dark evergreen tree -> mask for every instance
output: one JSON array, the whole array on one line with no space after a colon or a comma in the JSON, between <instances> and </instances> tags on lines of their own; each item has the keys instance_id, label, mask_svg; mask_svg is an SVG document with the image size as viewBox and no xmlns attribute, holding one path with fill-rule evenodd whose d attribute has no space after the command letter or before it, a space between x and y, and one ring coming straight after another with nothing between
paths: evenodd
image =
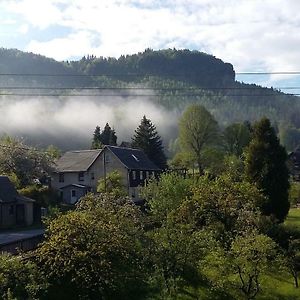
<instances>
[{"instance_id":1,"label":"dark evergreen tree","mask_svg":"<svg viewBox=\"0 0 300 300\"><path fill-rule=\"evenodd\" d=\"M276 217L279 222L283 222L288 213L289 209L288 191L289 189L289 172L286 164L287 156L285 148L281 146L279 140L276 135L274 129L271 125L269 119L264 118L257 122L254 126L252 135L254 135L246 152L245 167L246 177L252 182L256 184L266 197L266 201L261 206L262 213L265 215L272 215Z\"/></svg>"},{"instance_id":2,"label":"dark evergreen tree","mask_svg":"<svg viewBox=\"0 0 300 300\"><path fill-rule=\"evenodd\" d=\"M101 137L100 128L99 126L96 126L95 130L94 130L92 142L91 149L98 149L102 147Z\"/></svg>"},{"instance_id":3,"label":"dark evergreen tree","mask_svg":"<svg viewBox=\"0 0 300 300\"><path fill-rule=\"evenodd\" d=\"M158 167L162 169L166 169L167 167L166 157L163 149L161 137L158 134L156 128L152 123L150 119L147 119L145 115L141 121L141 123L135 131L135 133L132 139L132 147L137 148L143 150L150 160L154 162Z\"/></svg>"},{"instance_id":4,"label":"dark evergreen tree","mask_svg":"<svg viewBox=\"0 0 300 300\"><path fill-rule=\"evenodd\" d=\"M117 145L117 137L114 129L111 129L111 128L107 122L104 128L104 129L101 134L101 140L102 144L107 145Z\"/></svg>"}]
</instances>

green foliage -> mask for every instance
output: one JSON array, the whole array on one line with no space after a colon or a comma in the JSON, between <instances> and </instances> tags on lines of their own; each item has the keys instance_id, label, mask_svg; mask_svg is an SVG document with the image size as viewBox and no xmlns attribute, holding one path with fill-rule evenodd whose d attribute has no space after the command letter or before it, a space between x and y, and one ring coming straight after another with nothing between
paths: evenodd
<instances>
[{"instance_id":1,"label":"green foliage","mask_svg":"<svg viewBox=\"0 0 300 300\"><path fill-rule=\"evenodd\" d=\"M206 241L204 235L199 232L195 232L190 225L176 224L175 220L169 219L168 223L159 228L156 229L149 233L152 241L150 250L152 255L152 259L154 270L154 279L156 286L160 288L160 294L162 298L175 299L180 293L180 289L187 285L198 287L201 281L201 276L198 271L197 264L202 254L202 248Z\"/></svg>"},{"instance_id":2,"label":"green foliage","mask_svg":"<svg viewBox=\"0 0 300 300\"><path fill-rule=\"evenodd\" d=\"M47 154L53 159L58 159L60 158L62 154L60 149L57 147L53 145L49 145L46 149Z\"/></svg>"},{"instance_id":3,"label":"green foliage","mask_svg":"<svg viewBox=\"0 0 300 300\"><path fill-rule=\"evenodd\" d=\"M100 136L100 140L103 145L113 145L113 146L117 145L117 137L114 129L111 129L111 128L107 122Z\"/></svg>"},{"instance_id":4,"label":"green foliage","mask_svg":"<svg viewBox=\"0 0 300 300\"><path fill-rule=\"evenodd\" d=\"M155 125L152 124L151 120L146 118L146 116L143 116L141 123L135 131L135 133L132 139L132 147L140 149L144 151L144 152L152 162L156 164L159 168L163 169L167 169L167 163L162 144L161 138L158 134Z\"/></svg>"},{"instance_id":5,"label":"green foliage","mask_svg":"<svg viewBox=\"0 0 300 300\"><path fill-rule=\"evenodd\" d=\"M268 119L264 118L254 125L253 137L246 152L245 165L245 172L248 180L256 185L264 194L267 198L269 200L260 207L264 215L273 215L279 222L283 222L288 213L289 209L288 193L289 187L289 174L287 166L286 167L287 154L283 146L281 146L273 128Z\"/></svg>"},{"instance_id":6,"label":"green foliage","mask_svg":"<svg viewBox=\"0 0 300 300\"><path fill-rule=\"evenodd\" d=\"M29 198L34 199L39 206L43 207L56 206L60 203L60 199L57 193L57 192L50 188L45 186L34 184L33 185L29 185L23 188L18 190L20 194Z\"/></svg>"},{"instance_id":7,"label":"green foliage","mask_svg":"<svg viewBox=\"0 0 300 300\"><path fill-rule=\"evenodd\" d=\"M289 201L291 205L291 206L295 206L300 203L300 183L295 181L293 182L291 182L289 192Z\"/></svg>"},{"instance_id":8,"label":"green foliage","mask_svg":"<svg viewBox=\"0 0 300 300\"><path fill-rule=\"evenodd\" d=\"M202 155L203 167L205 171L214 176L221 174L224 168L224 158L225 154L223 150L219 147L207 147L203 149Z\"/></svg>"},{"instance_id":9,"label":"green foliage","mask_svg":"<svg viewBox=\"0 0 300 300\"><path fill-rule=\"evenodd\" d=\"M142 249L143 233L140 221L140 214L137 208L128 203L118 203L109 195L90 195L81 200L77 210L59 216L51 221L46 230L46 239L36 253L38 263L45 273L50 285L48 292L48 299L133 299L138 298L146 283L146 271Z\"/></svg>"},{"instance_id":10,"label":"green foliage","mask_svg":"<svg viewBox=\"0 0 300 300\"><path fill-rule=\"evenodd\" d=\"M218 126L212 115L202 106L198 105L191 105L186 109L181 118L179 122L179 138L182 149L193 154L196 158L200 174L204 173L203 172L203 150L207 147L215 144L218 133Z\"/></svg>"},{"instance_id":11,"label":"green foliage","mask_svg":"<svg viewBox=\"0 0 300 300\"><path fill-rule=\"evenodd\" d=\"M30 261L26 261L22 260L20 256L13 256L6 254L0 254L0 295L1 299L7 300L18 299L38 299L38 296L47 285L44 282L43 275L39 271L36 265Z\"/></svg>"},{"instance_id":12,"label":"green foliage","mask_svg":"<svg viewBox=\"0 0 300 300\"><path fill-rule=\"evenodd\" d=\"M161 175L161 176L158 182L155 178L151 179L146 186L142 188L141 193L150 209L151 212L159 222L165 221L169 213L178 208L181 204L184 201L191 195L191 191L192 181L184 178L176 173L166 173Z\"/></svg>"},{"instance_id":13,"label":"green foliage","mask_svg":"<svg viewBox=\"0 0 300 300\"><path fill-rule=\"evenodd\" d=\"M285 224L289 226L297 228L300 232L300 209L296 208L291 208L289 211L289 213L285 221Z\"/></svg>"},{"instance_id":14,"label":"green foliage","mask_svg":"<svg viewBox=\"0 0 300 300\"><path fill-rule=\"evenodd\" d=\"M236 237L231 246L230 252L232 267L232 271L234 275L232 279L233 281L246 297L246 299L254 299L260 290L260 277L268 272L273 267L275 267L274 263L276 263L276 244L272 239L262 234L253 231L251 232L246 232L242 235Z\"/></svg>"},{"instance_id":15,"label":"green foliage","mask_svg":"<svg viewBox=\"0 0 300 300\"><path fill-rule=\"evenodd\" d=\"M259 222L260 217L257 210L257 206L261 205L265 200L256 187L249 183L244 181L239 182L235 182L230 175L224 175L213 180L208 177L204 176L198 179L198 183L193 189L193 194L190 200L183 204L177 214L188 220L193 220L198 228L209 228L214 231L217 239L221 241L224 245L230 243L230 239L238 233L243 232L249 228L255 228Z\"/></svg>"},{"instance_id":16,"label":"green foliage","mask_svg":"<svg viewBox=\"0 0 300 300\"><path fill-rule=\"evenodd\" d=\"M285 147L288 151L294 151L300 144L300 130L294 126L289 125L285 124L280 124L279 131L279 137L281 142Z\"/></svg>"},{"instance_id":17,"label":"green foliage","mask_svg":"<svg viewBox=\"0 0 300 300\"><path fill-rule=\"evenodd\" d=\"M225 155L223 161L223 173L227 174L230 177L235 181L238 182L238 181L242 181L244 176L244 164L241 158L238 157L234 155Z\"/></svg>"},{"instance_id":18,"label":"green foliage","mask_svg":"<svg viewBox=\"0 0 300 300\"><path fill-rule=\"evenodd\" d=\"M126 197L127 193L123 180L122 176L118 171L114 171L108 174L107 174L106 178L100 178L97 187L97 192L100 193L108 193L115 198L117 198Z\"/></svg>"},{"instance_id":19,"label":"green foliage","mask_svg":"<svg viewBox=\"0 0 300 300\"><path fill-rule=\"evenodd\" d=\"M180 152L176 153L172 160L169 163L170 167L176 169L184 168L189 169L193 169L194 167L195 162L195 158L191 153L187 152Z\"/></svg>"},{"instance_id":20,"label":"green foliage","mask_svg":"<svg viewBox=\"0 0 300 300\"><path fill-rule=\"evenodd\" d=\"M94 130L92 142L91 149L101 149L102 147L101 136L100 127L98 126L96 126L95 130Z\"/></svg>"},{"instance_id":21,"label":"green foliage","mask_svg":"<svg viewBox=\"0 0 300 300\"><path fill-rule=\"evenodd\" d=\"M241 156L245 147L249 144L251 137L251 133L249 127L244 123L234 123L225 128L223 135L224 135L224 137L225 147L228 153L231 154L238 156Z\"/></svg>"},{"instance_id":22,"label":"green foliage","mask_svg":"<svg viewBox=\"0 0 300 300\"><path fill-rule=\"evenodd\" d=\"M294 282L295 288L299 288L299 283L300 265L300 237L297 239L290 239L289 241L288 248L286 253L287 263L288 269L292 275L294 279Z\"/></svg>"},{"instance_id":23,"label":"green foliage","mask_svg":"<svg viewBox=\"0 0 300 300\"><path fill-rule=\"evenodd\" d=\"M5 136L0 139L0 172L7 175L16 177L16 180L21 184L18 186L26 186L24 185L32 184L34 179L43 177L48 174L52 171L53 158L49 156L47 152L40 151L31 147L27 145L21 140L7 136Z\"/></svg>"}]
</instances>

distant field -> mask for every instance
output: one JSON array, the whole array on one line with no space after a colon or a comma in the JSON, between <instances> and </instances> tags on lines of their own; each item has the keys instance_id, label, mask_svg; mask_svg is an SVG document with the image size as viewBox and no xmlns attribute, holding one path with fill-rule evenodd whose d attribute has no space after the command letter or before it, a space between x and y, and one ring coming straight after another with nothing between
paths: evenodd
<instances>
[{"instance_id":1,"label":"distant field","mask_svg":"<svg viewBox=\"0 0 300 300\"><path fill-rule=\"evenodd\" d=\"M285 222L285 224L290 226L297 227L300 231L300 208L291 208L288 216Z\"/></svg>"}]
</instances>

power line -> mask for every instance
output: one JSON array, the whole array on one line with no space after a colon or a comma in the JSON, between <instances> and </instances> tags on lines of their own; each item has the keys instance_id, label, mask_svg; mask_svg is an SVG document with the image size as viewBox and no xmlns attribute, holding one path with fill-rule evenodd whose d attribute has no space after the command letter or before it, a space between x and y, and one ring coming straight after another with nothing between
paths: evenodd
<instances>
[{"instance_id":1,"label":"power line","mask_svg":"<svg viewBox=\"0 0 300 300\"><path fill-rule=\"evenodd\" d=\"M278 72L274 71L276 72L235 72L236 75L300 75L300 71L276 71Z\"/></svg>"},{"instance_id":2,"label":"power line","mask_svg":"<svg viewBox=\"0 0 300 300\"><path fill-rule=\"evenodd\" d=\"M103 76L110 77L130 77L134 76L139 77L137 76L146 77L155 77L159 76L166 77L182 77L193 76L205 73L208 74L216 73L209 70L208 71L198 72L194 72L189 74L185 73L163 74L156 74L134 73L109 73L87 74L75 74L67 73L63 74L37 73L0 73L0 76L14 76L33 77L37 76L42 77L99 77ZM300 71L281 71L267 72L263 71L259 72L249 72L235 72L236 75L300 75Z\"/></svg>"},{"instance_id":3,"label":"power line","mask_svg":"<svg viewBox=\"0 0 300 300\"><path fill-rule=\"evenodd\" d=\"M171 97L180 97L187 96L185 97L199 96L203 96L203 95L202 93L185 94L175 94L171 95L161 94L69 94L49 93L45 94L31 93L0 93L0 96L11 96L34 97L125 97L164 97L162 96ZM223 95L205 95L204 96L222 97L226 96L227 97L275 97L277 96L273 94L235 94L229 95L231 94L227 94ZM282 96L300 96L300 94L296 93L291 93L287 94L287 93Z\"/></svg>"},{"instance_id":4,"label":"power line","mask_svg":"<svg viewBox=\"0 0 300 300\"><path fill-rule=\"evenodd\" d=\"M262 89L270 89L271 87L205 87L201 86L193 87L171 88L148 87L96 87L98 86L91 87L85 86L63 87L46 87L42 86L40 87L34 86L36 87L16 86L0 86L0 89L7 90L151 90L170 91L193 90L252 90L257 89L261 90ZM289 87L272 87L275 90L287 89L291 90L296 89L300 89L300 86L293 86Z\"/></svg>"}]
</instances>

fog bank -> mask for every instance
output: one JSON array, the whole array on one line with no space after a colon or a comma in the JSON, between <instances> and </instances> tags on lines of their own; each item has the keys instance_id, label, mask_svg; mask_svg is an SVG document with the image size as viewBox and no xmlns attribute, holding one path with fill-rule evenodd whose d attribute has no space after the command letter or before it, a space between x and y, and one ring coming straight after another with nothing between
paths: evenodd
<instances>
[{"instance_id":1,"label":"fog bank","mask_svg":"<svg viewBox=\"0 0 300 300\"><path fill-rule=\"evenodd\" d=\"M130 141L134 131L140 123L141 118L145 115L155 124L166 146L170 138L176 137L178 114L172 111L167 111L164 107L154 104L150 99L133 95L128 97L114 95L107 97L84 97L80 96L58 97L39 97L23 98L3 97L0 101L0 134L5 134L23 137L29 142L39 146L46 146L52 143L65 150L72 149L82 149L90 147L93 132L97 124L102 130L107 122L115 129L118 139L118 143L125 141Z\"/></svg>"}]
</instances>

